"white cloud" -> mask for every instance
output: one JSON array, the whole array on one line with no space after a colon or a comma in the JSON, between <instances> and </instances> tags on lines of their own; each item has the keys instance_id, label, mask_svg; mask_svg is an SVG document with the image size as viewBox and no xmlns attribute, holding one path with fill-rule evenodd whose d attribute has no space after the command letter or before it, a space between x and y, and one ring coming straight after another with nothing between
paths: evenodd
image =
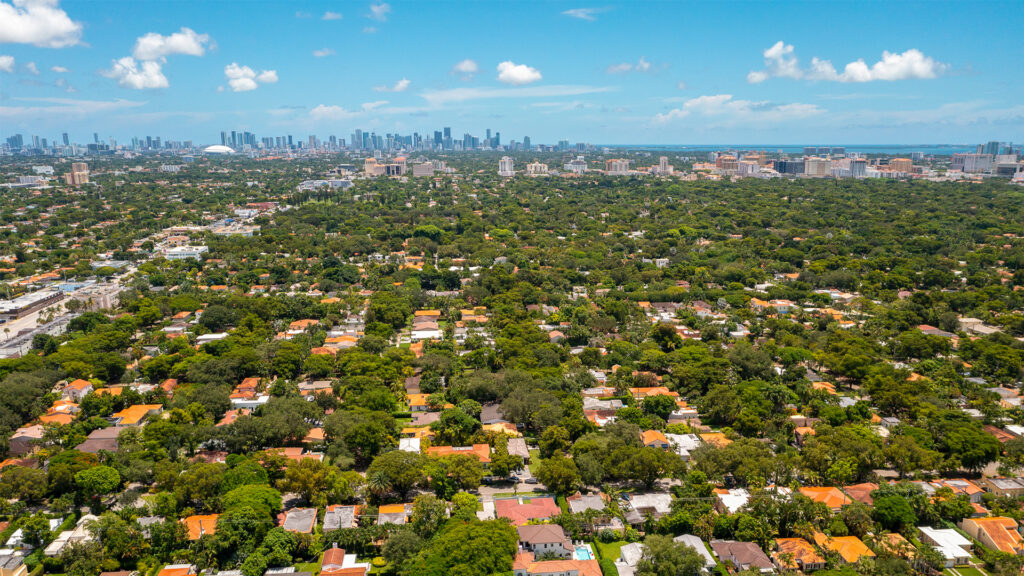
<instances>
[{"instance_id":1,"label":"white cloud","mask_svg":"<svg viewBox=\"0 0 1024 576\"><path fill-rule=\"evenodd\" d=\"M79 117L143 106L147 102L133 101L120 99L112 101L92 101L61 98L15 98L12 100L48 104L44 106L0 106L0 117L6 117L19 119L48 120L57 117Z\"/></svg>"},{"instance_id":2,"label":"white cloud","mask_svg":"<svg viewBox=\"0 0 1024 576\"><path fill-rule=\"evenodd\" d=\"M567 16L577 19L588 21L596 21L596 15L609 9L605 8L577 8L563 11L561 14Z\"/></svg>"},{"instance_id":3,"label":"white cloud","mask_svg":"<svg viewBox=\"0 0 1024 576\"><path fill-rule=\"evenodd\" d=\"M156 60L174 54L180 54L196 56L202 56L205 52L205 46L210 40L210 36L206 34L198 34L190 28L182 27L180 31L167 36L152 32L138 38L133 51L133 56L138 60Z\"/></svg>"},{"instance_id":4,"label":"white cloud","mask_svg":"<svg viewBox=\"0 0 1024 576\"><path fill-rule=\"evenodd\" d=\"M61 48L78 44L81 36L82 24L71 20L67 13L59 7L59 0L11 0L11 3L0 1L0 43L21 43L50 48Z\"/></svg>"},{"instance_id":5,"label":"white cloud","mask_svg":"<svg viewBox=\"0 0 1024 576\"><path fill-rule=\"evenodd\" d=\"M708 117L721 117L739 122L762 123L799 119L823 113L822 109L812 104L793 103L785 104L775 104L768 102L758 102L746 100L735 100L731 94L720 94L716 95L705 95L686 100L681 107L656 115L653 120L655 124L663 124L690 116L692 114Z\"/></svg>"},{"instance_id":6,"label":"white cloud","mask_svg":"<svg viewBox=\"0 0 1024 576\"><path fill-rule=\"evenodd\" d=\"M748 83L760 83L772 77L841 82L845 83L935 78L948 70L949 66L924 55L921 51L914 48L901 53L883 52L882 59L869 67L862 58L847 64L840 74L830 61L813 57L810 68L805 70L800 67L793 46L780 41L763 52L765 69L750 72L747 76Z\"/></svg>"},{"instance_id":7,"label":"white cloud","mask_svg":"<svg viewBox=\"0 0 1024 576\"><path fill-rule=\"evenodd\" d=\"M374 87L373 90L379 92L403 92L410 86L411 82L405 78L401 78L393 87L389 87L385 85L377 86Z\"/></svg>"},{"instance_id":8,"label":"white cloud","mask_svg":"<svg viewBox=\"0 0 1024 576\"><path fill-rule=\"evenodd\" d=\"M377 32L377 28L372 26L367 26L362 29L363 33L368 34L373 34Z\"/></svg>"},{"instance_id":9,"label":"white cloud","mask_svg":"<svg viewBox=\"0 0 1024 576\"><path fill-rule=\"evenodd\" d=\"M224 67L224 71L229 85L233 92L242 92L254 90L261 84L268 83L274 83L278 81L277 73L273 70L262 71L258 73L248 66L242 66L234 62Z\"/></svg>"},{"instance_id":10,"label":"white cloud","mask_svg":"<svg viewBox=\"0 0 1024 576\"><path fill-rule=\"evenodd\" d=\"M25 64L26 71L33 75L39 75L39 71L37 65L33 62L29 62Z\"/></svg>"},{"instance_id":11,"label":"white cloud","mask_svg":"<svg viewBox=\"0 0 1024 576\"><path fill-rule=\"evenodd\" d=\"M680 80L677 84L677 89L682 90L686 90L688 87L686 83Z\"/></svg>"},{"instance_id":12,"label":"white cloud","mask_svg":"<svg viewBox=\"0 0 1024 576\"><path fill-rule=\"evenodd\" d=\"M431 105L436 107L451 103L457 103L475 100L496 99L539 98L547 98L609 92L612 88L575 85L554 85L514 88L457 88L437 91L425 92L420 95Z\"/></svg>"},{"instance_id":13,"label":"white cloud","mask_svg":"<svg viewBox=\"0 0 1024 576\"><path fill-rule=\"evenodd\" d=\"M452 69L451 74L457 74L462 76L462 79L467 81L472 79L479 71L479 66L473 59L464 59L456 64Z\"/></svg>"},{"instance_id":14,"label":"white cloud","mask_svg":"<svg viewBox=\"0 0 1024 576\"><path fill-rule=\"evenodd\" d=\"M498 81L512 85L523 85L538 81L542 79L540 71L524 64L516 64L511 61L504 61L497 66L498 76Z\"/></svg>"},{"instance_id":15,"label":"white cloud","mask_svg":"<svg viewBox=\"0 0 1024 576\"><path fill-rule=\"evenodd\" d=\"M359 110L348 110L343 107L335 105L319 105L312 109L309 114L312 119L319 121L340 120L353 118L361 116L380 108L389 103L385 99L380 101L368 102L362 104Z\"/></svg>"},{"instance_id":16,"label":"white cloud","mask_svg":"<svg viewBox=\"0 0 1024 576\"><path fill-rule=\"evenodd\" d=\"M307 19L312 17L312 14L308 12L304 11L297 11L295 14L295 18L300 19Z\"/></svg>"},{"instance_id":17,"label":"white cloud","mask_svg":"<svg viewBox=\"0 0 1024 576\"><path fill-rule=\"evenodd\" d=\"M56 73L67 73L70 71L68 68L61 66L53 66L50 70Z\"/></svg>"},{"instance_id":18,"label":"white cloud","mask_svg":"<svg viewBox=\"0 0 1024 576\"><path fill-rule=\"evenodd\" d=\"M113 61L113 65L111 69L100 73L106 77L118 80L118 84L123 87L135 89L152 89L165 88L169 86L168 81L162 72L161 61L144 61L138 62L129 55L118 60Z\"/></svg>"},{"instance_id":19,"label":"white cloud","mask_svg":"<svg viewBox=\"0 0 1024 576\"><path fill-rule=\"evenodd\" d=\"M341 13L329 11L325 11L325 12L321 18L321 20L330 21L336 20L340 20L344 17Z\"/></svg>"},{"instance_id":20,"label":"white cloud","mask_svg":"<svg viewBox=\"0 0 1024 576\"><path fill-rule=\"evenodd\" d=\"M381 3L377 4L371 4L369 8L371 12L366 16L371 19L383 22L387 20L388 16L391 11L391 6L387 3Z\"/></svg>"},{"instance_id":21,"label":"white cloud","mask_svg":"<svg viewBox=\"0 0 1024 576\"><path fill-rule=\"evenodd\" d=\"M69 93L74 93L78 91L73 86L69 84L65 78L61 77L57 78L54 84L56 87L60 88Z\"/></svg>"},{"instance_id":22,"label":"white cloud","mask_svg":"<svg viewBox=\"0 0 1024 576\"><path fill-rule=\"evenodd\" d=\"M336 54L334 50L329 48L323 48L325 49L314 50L312 54L315 57L320 58Z\"/></svg>"},{"instance_id":23,"label":"white cloud","mask_svg":"<svg viewBox=\"0 0 1024 576\"><path fill-rule=\"evenodd\" d=\"M625 62L609 65L606 69L606 73L611 74L620 74L633 71L645 73L650 71L652 67L651 63L642 56L637 63Z\"/></svg>"},{"instance_id":24,"label":"white cloud","mask_svg":"<svg viewBox=\"0 0 1024 576\"><path fill-rule=\"evenodd\" d=\"M0 55L0 71L11 73L13 72L15 65L15 57L8 55Z\"/></svg>"}]
</instances>

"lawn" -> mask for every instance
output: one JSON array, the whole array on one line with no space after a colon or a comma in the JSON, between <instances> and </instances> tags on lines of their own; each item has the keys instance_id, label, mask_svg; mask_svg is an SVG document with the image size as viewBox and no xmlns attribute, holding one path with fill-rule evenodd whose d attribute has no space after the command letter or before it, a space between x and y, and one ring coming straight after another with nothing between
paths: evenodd
<instances>
[{"instance_id":1,"label":"lawn","mask_svg":"<svg viewBox=\"0 0 1024 576\"><path fill-rule=\"evenodd\" d=\"M303 572L309 572L315 574L319 573L321 569L321 565L320 562L311 562L309 563L298 563L295 565L296 571Z\"/></svg>"},{"instance_id":2,"label":"lawn","mask_svg":"<svg viewBox=\"0 0 1024 576\"><path fill-rule=\"evenodd\" d=\"M943 571L943 574L947 576L987 576L985 572L973 567L959 567L951 569L947 569Z\"/></svg>"},{"instance_id":3,"label":"lawn","mask_svg":"<svg viewBox=\"0 0 1024 576\"><path fill-rule=\"evenodd\" d=\"M569 509L567 501L564 496L557 496L556 501L563 513L568 513Z\"/></svg>"},{"instance_id":4,"label":"lawn","mask_svg":"<svg viewBox=\"0 0 1024 576\"><path fill-rule=\"evenodd\" d=\"M530 460L529 469L532 475L536 477L539 465L540 459L539 449L533 449L529 451L530 456Z\"/></svg>"},{"instance_id":5,"label":"lawn","mask_svg":"<svg viewBox=\"0 0 1024 576\"><path fill-rule=\"evenodd\" d=\"M620 550L622 546L627 544L628 542L624 540L617 541L609 543L605 543L595 540L594 543L595 548L599 557L608 559L613 561L616 560L620 557Z\"/></svg>"}]
</instances>

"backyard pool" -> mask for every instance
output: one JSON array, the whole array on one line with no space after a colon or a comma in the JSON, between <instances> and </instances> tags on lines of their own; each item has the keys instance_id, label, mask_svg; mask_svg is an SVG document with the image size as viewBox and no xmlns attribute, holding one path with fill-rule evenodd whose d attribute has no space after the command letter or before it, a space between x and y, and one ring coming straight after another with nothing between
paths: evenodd
<instances>
[{"instance_id":1,"label":"backyard pool","mask_svg":"<svg viewBox=\"0 0 1024 576\"><path fill-rule=\"evenodd\" d=\"M575 547L574 556L575 560L593 560L593 553L588 545L579 545Z\"/></svg>"}]
</instances>

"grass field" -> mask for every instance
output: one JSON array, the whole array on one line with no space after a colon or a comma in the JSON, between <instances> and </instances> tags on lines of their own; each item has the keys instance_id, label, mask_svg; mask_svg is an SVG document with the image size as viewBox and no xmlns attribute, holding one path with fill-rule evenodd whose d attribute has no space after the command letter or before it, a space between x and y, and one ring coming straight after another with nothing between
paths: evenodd
<instances>
[{"instance_id":1,"label":"grass field","mask_svg":"<svg viewBox=\"0 0 1024 576\"><path fill-rule=\"evenodd\" d=\"M613 561L618 559L620 555L620 550L622 546L629 543L623 540L607 543L594 541L594 545L598 555L602 558L606 558Z\"/></svg>"}]
</instances>

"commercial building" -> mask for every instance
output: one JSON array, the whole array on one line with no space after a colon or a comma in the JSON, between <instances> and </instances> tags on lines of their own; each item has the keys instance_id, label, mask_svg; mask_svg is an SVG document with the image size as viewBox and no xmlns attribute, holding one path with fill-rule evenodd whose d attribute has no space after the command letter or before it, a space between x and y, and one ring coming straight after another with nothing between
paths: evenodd
<instances>
[{"instance_id":1,"label":"commercial building","mask_svg":"<svg viewBox=\"0 0 1024 576\"><path fill-rule=\"evenodd\" d=\"M952 155L951 164L951 170L967 173L982 173L986 172L991 168L993 160L993 155L989 154L967 153L956 153Z\"/></svg>"},{"instance_id":2,"label":"commercial building","mask_svg":"<svg viewBox=\"0 0 1024 576\"><path fill-rule=\"evenodd\" d=\"M169 260L201 259L201 255L208 252L208 247L203 245L186 245L167 248L164 251L164 256Z\"/></svg>"},{"instance_id":3,"label":"commercial building","mask_svg":"<svg viewBox=\"0 0 1024 576\"><path fill-rule=\"evenodd\" d=\"M805 174L809 177L826 177L831 175L831 160L819 157L809 157L804 159L805 165Z\"/></svg>"},{"instance_id":4,"label":"commercial building","mask_svg":"<svg viewBox=\"0 0 1024 576\"><path fill-rule=\"evenodd\" d=\"M7 321L18 319L62 300L65 296L60 291L47 289L23 295L11 300L0 301L0 319Z\"/></svg>"}]
</instances>

